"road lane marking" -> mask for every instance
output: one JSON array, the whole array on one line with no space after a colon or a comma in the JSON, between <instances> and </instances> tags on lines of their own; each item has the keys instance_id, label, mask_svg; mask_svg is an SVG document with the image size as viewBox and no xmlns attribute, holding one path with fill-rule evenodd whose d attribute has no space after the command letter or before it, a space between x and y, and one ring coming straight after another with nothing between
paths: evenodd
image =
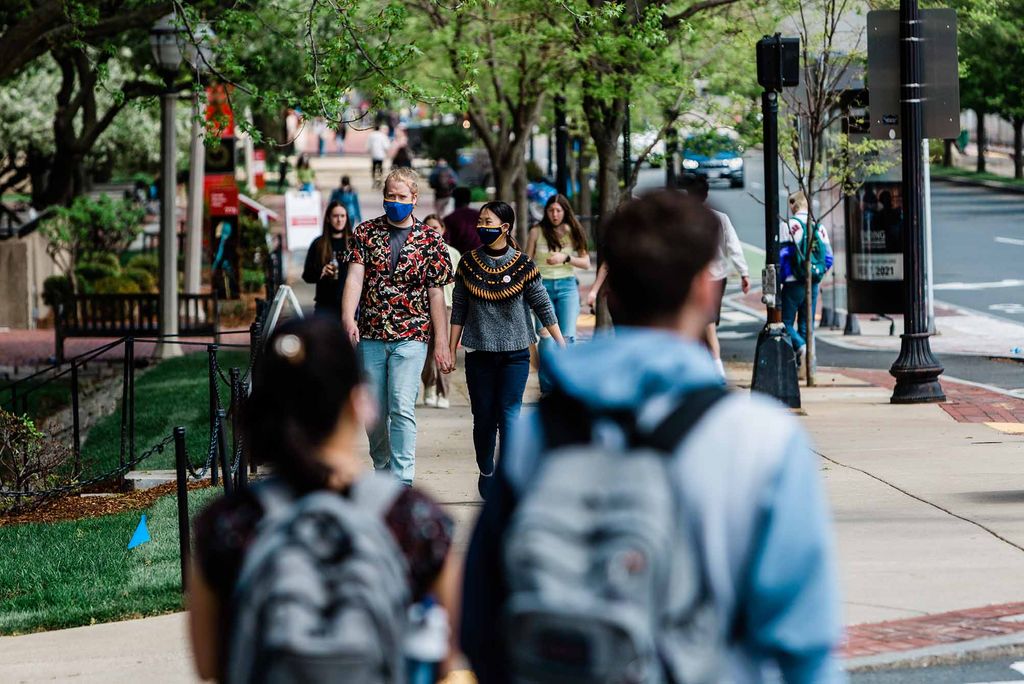
<instances>
[{"instance_id":1,"label":"road lane marking","mask_svg":"<svg viewBox=\"0 0 1024 684\"><path fill-rule=\"evenodd\" d=\"M1020 246L1024 246L1024 239L1010 238L1000 236L994 238L997 243L1008 244Z\"/></svg>"},{"instance_id":2,"label":"road lane marking","mask_svg":"<svg viewBox=\"0 0 1024 684\"><path fill-rule=\"evenodd\" d=\"M1007 314L1016 315L1024 315L1024 304L1013 302L1015 303L1004 303L989 305L988 310L999 311Z\"/></svg>"},{"instance_id":3,"label":"road lane marking","mask_svg":"<svg viewBox=\"0 0 1024 684\"><path fill-rule=\"evenodd\" d=\"M933 286L935 290L948 290L967 291L1014 287L1024 286L1024 280L1018 279L1004 279L999 281L976 282L974 283L962 282L938 283Z\"/></svg>"}]
</instances>

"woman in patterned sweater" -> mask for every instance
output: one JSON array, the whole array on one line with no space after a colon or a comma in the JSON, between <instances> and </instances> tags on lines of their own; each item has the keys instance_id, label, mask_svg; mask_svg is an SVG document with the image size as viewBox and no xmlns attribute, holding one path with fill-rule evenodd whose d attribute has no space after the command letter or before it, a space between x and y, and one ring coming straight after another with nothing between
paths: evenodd
<instances>
[{"instance_id":1,"label":"woman in patterned sweater","mask_svg":"<svg viewBox=\"0 0 1024 684\"><path fill-rule=\"evenodd\" d=\"M466 376L474 422L473 436L477 462L480 472L478 486L481 496L485 496L488 482L494 471L496 438L500 435L502 449L520 410L530 367L529 346L538 342L530 314L531 309L560 347L565 344L551 303L534 262L518 249L511 235L515 222L515 213L508 204L496 200L481 207L477 229L484 245L465 254L459 263L453 296L450 341L454 369L454 355L460 340L466 349Z\"/></svg>"}]
</instances>

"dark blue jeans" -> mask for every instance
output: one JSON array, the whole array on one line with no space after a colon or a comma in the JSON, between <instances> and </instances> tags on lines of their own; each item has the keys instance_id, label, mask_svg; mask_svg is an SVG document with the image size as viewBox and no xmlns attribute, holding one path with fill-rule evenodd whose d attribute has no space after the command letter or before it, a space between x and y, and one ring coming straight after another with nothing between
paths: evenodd
<instances>
[{"instance_id":1,"label":"dark blue jeans","mask_svg":"<svg viewBox=\"0 0 1024 684\"><path fill-rule=\"evenodd\" d=\"M510 352L497 352L475 351L466 354L466 376L473 417L473 438L477 463L481 473L489 475L493 473L496 439L500 432L500 445L503 453L509 435L519 414L530 368L530 357L528 349Z\"/></svg>"},{"instance_id":2,"label":"dark blue jeans","mask_svg":"<svg viewBox=\"0 0 1024 684\"><path fill-rule=\"evenodd\" d=\"M782 289L782 314L783 322L790 337L794 350L798 350L806 345L806 337L808 333L808 322L806 318L806 286L804 282L797 282L784 282ZM812 283L812 311L816 311L819 287L819 283ZM811 322L813 326L813 316Z\"/></svg>"}]
</instances>

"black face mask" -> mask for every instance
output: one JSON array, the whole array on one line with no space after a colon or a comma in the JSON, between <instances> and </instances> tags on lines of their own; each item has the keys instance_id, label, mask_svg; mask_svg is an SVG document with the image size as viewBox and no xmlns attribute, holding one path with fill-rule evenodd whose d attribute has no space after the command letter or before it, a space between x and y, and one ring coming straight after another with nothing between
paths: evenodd
<instances>
[{"instance_id":1,"label":"black face mask","mask_svg":"<svg viewBox=\"0 0 1024 684\"><path fill-rule=\"evenodd\" d=\"M502 236L503 232L501 227L477 227L477 231L482 243L486 246L490 246Z\"/></svg>"}]
</instances>

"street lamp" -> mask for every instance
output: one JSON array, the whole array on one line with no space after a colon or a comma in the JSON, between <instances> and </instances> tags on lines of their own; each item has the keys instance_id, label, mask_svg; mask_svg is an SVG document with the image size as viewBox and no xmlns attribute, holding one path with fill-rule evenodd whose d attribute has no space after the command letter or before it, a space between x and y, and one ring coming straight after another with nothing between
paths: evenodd
<instances>
[{"instance_id":1,"label":"street lamp","mask_svg":"<svg viewBox=\"0 0 1024 684\"><path fill-rule=\"evenodd\" d=\"M199 91L193 93L190 152L184 270L184 293L198 294L201 286L203 211L203 198L202 189L205 170L205 151L203 126L200 122L201 112ZM215 36L209 25L204 22L197 25L192 32L190 41L184 45L184 57L198 77L209 72L213 57L212 44Z\"/></svg>"},{"instance_id":2,"label":"street lamp","mask_svg":"<svg viewBox=\"0 0 1024 684\"><path fill-rule=\"evenodd\" d=\"M177 94L173 88L173 82L183 60L183 52L174 13L170 14L157 21L151 29L149 37L155 63L166 85L161 97L161 162L160 225L159 254L160 258L159 279L159 323L158 332L162 341L165 336L177 336L178 329L177 238L175 220L176 151L175 128L175 107ZM163 358L181 355L180 345L163 342L157 346L157 355Z\"/></svg>"}]
</instances>

